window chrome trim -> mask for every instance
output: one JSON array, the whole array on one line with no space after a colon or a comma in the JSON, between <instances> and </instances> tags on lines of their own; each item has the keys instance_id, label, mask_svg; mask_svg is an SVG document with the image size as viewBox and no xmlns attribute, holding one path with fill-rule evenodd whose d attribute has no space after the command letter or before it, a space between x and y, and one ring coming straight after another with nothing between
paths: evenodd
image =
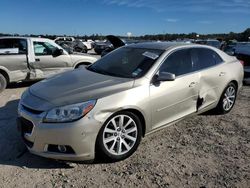
<instances>
[{"instance_id":1,"label":"window chrome trim","mask_svg":"<svg viewBox=\"0 0 250 188\"><path fill-rule=\"evenodd\" d=\"M189 74L194 74L198 72L201 72L208 69L212 69L212 68L216 67L225 63L224 59L215 51L212 49L208 48L204 46L196 46L194 47L187 46L178 48L175 49L170 51L159 64L159 65L155 70L153 75L151 79L152 80L155 75L159 73L159 70L162 65L169 56L176 52L180 50L187 50L203 48L206 49L211 50L217 54L223 61L215 65L201 69L194 71L192 71L188 73L177 76L176 75L176 79L180 78L184 76L191 75Z\"/></svg>"}]
</instances>

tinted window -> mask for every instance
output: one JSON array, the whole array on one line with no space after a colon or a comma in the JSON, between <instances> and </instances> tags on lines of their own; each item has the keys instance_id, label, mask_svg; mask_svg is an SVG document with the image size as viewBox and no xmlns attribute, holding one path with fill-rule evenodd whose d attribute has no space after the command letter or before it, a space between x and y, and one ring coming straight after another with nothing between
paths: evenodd
<instances>
[{"instance_id":1,"label":"tinted window","mask_svg":"<svg viewBox=\"0 0 250 188\"><path fill-rule=\"evenodd\" d=\"M4 55L9 54L27 54L27 41L24 39L0 39L0 54L6 54Z\"/></svg>"},{"instance_id":2,"label":"tinted window","mask_svg":"<svg viewBox=\"0 0 250 188\"><path fill-rule=\"evenodd\" d=\"M57 48L51 44L47 42L35 42L33 43L35 55L37 56L48 55L52 55L52 54Z\"/></svg>"},{"instance_id":3,"label":"tinted window","mask_svg":"<svg viewBox=\"0 0 250 188\"><path fill-rule=\"evenodd\" d=\"M163 52L163 50L159 50L147 49L137 48L123 47L108 54L89 67L88 69L92 71L113 76L131 78L137 78L143 76L151 67L160 56Z\"/></svg>"},{"instance_id":4,"label":"tinted window","mask_svg":"<svg viewBox=\"0 0 250 188\"><path fill-rule=\"evenodd\" d=\"M175 74L177 76L189 73L193 71L192 63L190 54L190 50L186 49L182 50L180 50L173 53L166 59L160 68L160 71L163 72L167 72Z\"/></svg>"},{"instance_id":5,"label":"tinted window","mask_svg":"<svg viewBox=\"0 0 250 188\"><path fill-rule=\"evenodd\" d=\"M203 48L195 48L191 50L191 54L193 66L195 70L198 70L214 66L224 61L222 59L215 51L209 49Z\"/></svg>"}]
</instances>

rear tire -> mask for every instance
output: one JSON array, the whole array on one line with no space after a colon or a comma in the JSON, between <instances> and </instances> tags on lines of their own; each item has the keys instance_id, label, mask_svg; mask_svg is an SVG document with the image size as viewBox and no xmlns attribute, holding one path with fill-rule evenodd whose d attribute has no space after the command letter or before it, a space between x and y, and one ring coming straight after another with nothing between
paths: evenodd
<instances>
[{"instance_id":1,"label":"rear tire","mask_svg":"<svg viewBox=\"0 0 250 188\"><path fill-rule=\"evenodd\" d=\"M142 127L140 119L134 114L130 112L124 111L125 112L120 112L113 115L105 122L100 131L97 138L97 149L98 157L102 156L110 161L118 161L126 159L134 153L138 147L140 143L142 135Z\"/></svg>"},{"instance_id":2,"label":"rear tire","mask_svg":"<svg viewBox=\"0 0 250 188\"><path fill-rule=\"evenodd\" d=\"M228 84L228 85L224 90L222 94L219 102L217 106L214 110L215 110L216 114L224 114L229 113L232 109L235 103L237 95L237 89L236 85L232 82Z\"/></svg>"},{"instance_id":3,"label":"rear tire","mask_svg":"<svg viewBox=\"0 0 250 188\"><path fill-rule=\"evenodd\" d=\"M4 90L7 86L7 81L5 77L1 74L0 75L0 94L3 90L4 92Z\"/></svg>"}]
</instances>

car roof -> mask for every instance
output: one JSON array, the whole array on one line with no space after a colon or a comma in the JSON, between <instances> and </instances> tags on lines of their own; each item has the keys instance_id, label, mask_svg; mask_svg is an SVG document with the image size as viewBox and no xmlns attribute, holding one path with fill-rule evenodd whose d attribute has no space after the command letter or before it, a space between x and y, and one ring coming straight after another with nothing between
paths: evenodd
<instances>
[{"instance_id":1,"label":"car roof","mask_svg":"<svg viewBox=\"0 0 250 188\"><path fill-rule=\"evenodd\" d=\"M13 36L4 36L0 37L0 39L46 39L48 38L34 37L27 37Z\"/></svg>"},{"instance_id":2,"label":"car roof","mask_svg":"<svg viewBox=\"0 0 250 188\"><path fill-rule=\"evenodd\" d=\"M170 48L182 46L190 46L194 45L194 44L179 42L145 42L141 43L138 43L129 45L126 47L139 48L153 49L164 50L168 50Z\"/></svg>"}]
</instances>

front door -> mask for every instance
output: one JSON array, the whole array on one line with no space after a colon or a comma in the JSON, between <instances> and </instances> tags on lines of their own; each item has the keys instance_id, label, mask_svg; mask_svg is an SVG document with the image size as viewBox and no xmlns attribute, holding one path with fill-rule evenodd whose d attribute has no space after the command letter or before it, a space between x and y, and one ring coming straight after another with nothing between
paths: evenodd
<instances>
[{"instance_id":1,"label":"front door","mask_svg":"<svg viewBox=\"0 0 250 188\"><path fill-rule=\"evenodd\" d=\"M163 63L158 71L168 72L172 73L176 75L176 79L173 81L166 81L159 84L151 84L150 89L151 104L152 114L152 122L153 128L157 128L165 125L181 118L192 113L196 112L197 102L198 98L199 78L199 73L193 71L193 69L189 49L182 49L172 53Z\"/></svg>"},{"instance_id":2,"label":"front door","mask_svg":"<svg viewBox=\"0 0 250 188\"><path fill-rule=\"evenodd\" d=\"M35 78L46 78L59 73L72 69L71 64L71 57L67 54L63 54L59 56L53 56L53 52L58 48L52 44L48 42L34 41L33 44L35 58L35 62L31 62L31 66L35 72Z\"/></svg>"}]
</instances>

